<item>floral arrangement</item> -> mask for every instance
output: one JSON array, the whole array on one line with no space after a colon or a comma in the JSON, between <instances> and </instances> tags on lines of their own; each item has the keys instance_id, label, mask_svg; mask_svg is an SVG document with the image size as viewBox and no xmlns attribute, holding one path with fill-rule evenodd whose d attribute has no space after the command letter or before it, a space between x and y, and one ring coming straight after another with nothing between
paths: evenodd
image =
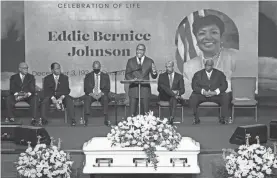
<instances>
[{"instance_id":1,"label":"floral arrangement","mask_svg":"<svg viewBox=\"0 0 277 178\"><path fill-rule=\"evenodd\" d=\"M39 140L41 136L38 136L38 141L37 145L33 148L30 146L31 142L28 142L28 147L25 152L21 153L16 163L16 168L20 176L31 178L39 178L41 177L46 178L66 177L70 177L71 170L73 162L70 158L69 152L67 155L63 150L60 150L61 140L59 139L58 146L53 145L53 138L51 138L51 143L49 147L45 144L40 144Z\"/></svg>"},{"instance_id":2,"label":"floral arrangement","mask_svg":"<svg viewBox=\"0 0 277 178\"><path fill-rule=\"evenodd\" d=\"M180 134L176 130L176 126L168 125L168 119L164 119L156 118L153 114L153 112L149 112L148 114L144 115L140 115L133 117L128 117L126 121L119 122L117 126L112 126L111 132L107 134L108 139L112 141L112 146L119 145L122 147L142 147L146 154L147 158L150 162L154 166L155 170L157 169L158 157L155 153L157 146L164 147L168 150L172 151L177 148L182 138Z\"/></svg>"},{"instance_id":3,"label":"floral arrangement","mask_svg":"<svg viewBox=\"0 0 277 178\"><path fill-rule=\"evenodd\" d=\"M223 155L224 158L226 163L226 169L230 178L263 178L266 176L271 176L273 172L274 169L277 168L276 145L276 143L274 147L274 153L271 148L260 145L258 136L256 137L257 141L257 144L255 144L249 145L249 140L250 136L248 133L246 140L246 145L241 145L236 153L234 150L228 149L229 150L224 150ZM228 157L225 153L229 153Z\"/></svg>"}]
</instances>

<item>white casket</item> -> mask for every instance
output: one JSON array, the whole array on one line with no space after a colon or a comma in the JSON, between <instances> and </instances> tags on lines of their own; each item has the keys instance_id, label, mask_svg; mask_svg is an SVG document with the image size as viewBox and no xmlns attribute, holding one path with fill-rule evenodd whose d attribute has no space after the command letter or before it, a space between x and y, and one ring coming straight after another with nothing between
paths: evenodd
<instances>
[{"instance_id":1,"label":"white casket","mask_svg":"<svg viewBox=\"0 0 277 178\"><path fill-rule=\"evenodd\" d=\"M156 170L154 169L153 165L148 163L146 154L141 147L125 147L115 146L111 147L111 141L104 137L96 137L83 144L83 151L85 155L85 160L84 164L83 173L88 174L120 174L157 173L157 174L161 173L165 174L169 173L174 174L196 174L200 173L200 170L198 162L198 155L200 151L200 144L189 137L182 137L181 143L177 149L173 151L169 151L162 147L157 147L156 155L157 154L159 163L156 165L158 166Z\"/></svg>"}]
</instances>

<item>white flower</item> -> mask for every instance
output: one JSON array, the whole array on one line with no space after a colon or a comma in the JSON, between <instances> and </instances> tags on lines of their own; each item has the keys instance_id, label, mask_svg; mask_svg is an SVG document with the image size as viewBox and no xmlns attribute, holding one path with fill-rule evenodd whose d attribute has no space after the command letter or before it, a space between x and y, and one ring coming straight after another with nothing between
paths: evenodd
<instances>
[{"instance_id":1,"label":"white flower","mask_svg":"<svg viewBox=\"0 0 277 178\"><path fill-rule=\"evenodd\" d=\"M132 143L133 145L137 143L137 141L136 140L132 140Z\"/></svg>"},{"instance_id":2,"label":"white flower","mask_svg":"<svg viewBox=\"0 0 277 178\"><path fill-rule=\"evenodd\" d=\"M163 141L161 142L161 146L163 146L167 144L165 143L167 142Z\"/></svg>"},{"instance_id":3,"label":"white flower","mask_svg":"<svg viewBox=\"0 0 277 178\"><path fill-rule=\"evenodd\" d=\"M142 126L141 125L139 122L135 122L134 125L134 126L138 128Z\"/></svg>"},{"instance_id":4,"label":"white flower","mask_svg":"<svg viewBox=\"0 0 277 178\"><path fill-rule=\"evenodd\" d=\"M150 148L149 147L149 145L145 144L144 147L146 149Z\"/></svg>"},{"instance_id":5,"label":"white flower","mask_svg":"<svg viewBox=\"0 0 277 178\"><path fill-rule=\"evenodd\" d=\"M266 172L266 174L270 175L271 173L272 175L272 170L271 169L267 169Z\"/></svg>"},{"instance_id":6,"label":"white flower","mask_svg":"<svg viewBox=\"0 0 277 178\"><path fill-rule=\"evenodd\" d=\"M150 145L152 146L150 147L152 147L156 146L155 145L154 141L153 143L152 141Z\"/></svg>"},{"instance_id":7,"label":"white flower","mask_svg":"<svg viewBox=\"0 0 277 178\"><path fill-rule=\"evenodd\" d=\"M20 165L24 164L22 163L24 162L20 160L18 163Z\"/></svg>"},{"instance_id":8,"label":"white flower","mask_svg":"<svg viewBox=\"0 0 277 178\"><path fill-rule=\"evenodd\" d=\"M165 128L164 133L169 133L169 131L170 130L166 129Z\"/></svg>"}]
</instances>

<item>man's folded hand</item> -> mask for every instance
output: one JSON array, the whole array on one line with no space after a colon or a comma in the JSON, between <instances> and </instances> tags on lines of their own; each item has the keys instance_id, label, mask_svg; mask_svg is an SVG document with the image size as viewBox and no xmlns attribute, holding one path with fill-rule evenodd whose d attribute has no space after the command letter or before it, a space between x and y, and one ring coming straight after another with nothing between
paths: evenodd
<instances>
[{"instance_id":1,"label":"man's folded hand","mask_svg":"<svg viewBox=\"0 0 277 178\"><path fill-rule=\"evenodd\" d=\"M206 92L206 97L211 97L216 95L217 93L214 91L210 91L210 90Z\"/></svg>"},{"instance_id":2,"label":"man's folded hand","mask_svg":"<svg viewBox=\"0 0 277 178\"><path fill-rule=\"evenodd\" d=\"M172 90L172 91L175 95L179 95L179 91L177 90Z\"/></svg>"},{"instance_id":3,"label":"man's folded hand","mask_svg":"<svg viewBox=\"0 0 277 178\"><path fill-rule=\"evenodd\" d=\"M53 103L56 104L57 103L57 99L54 97L51 98Z\"/></svg>"},{"instance_id":4,"label":"man's folded hand","mask_svg":"<svg viewBox=\"0 0 277 178\"><path fill-rule=\"evenodd\" d=\"M103 93L90 93L89 95L95 99L98 100L101 98L102 94Z\"/></svg>"}]
</instances>

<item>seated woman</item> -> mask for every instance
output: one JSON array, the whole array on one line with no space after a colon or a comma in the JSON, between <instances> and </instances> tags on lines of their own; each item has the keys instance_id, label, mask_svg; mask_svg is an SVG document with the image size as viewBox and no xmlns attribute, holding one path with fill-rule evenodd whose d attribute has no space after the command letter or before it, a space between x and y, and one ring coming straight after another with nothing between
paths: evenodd
<instances>
[{"instance_id":1,"label":"seated woman","mask_svg":"<svg viewBox=\"0 0 277 178\"><path fill-rule=\"evenodd\" d=\"M223 21L218 17L214 15L207 15L207 16L196 19L192 25L193 29L193 33L195 36L197 41L197 45L201 51L202 54L190 60L184 64L184 76L185 86L191 87L192 79L195 73L200 70L204 68L205 61L212 59L214 62L214 68L220 70L225 74L228 85L226 92L227 93L231 94L231 78L232 74L235 70L235 63L237 56L237 49L232 49L224 48L222 45L222 36L225 30L225 26ZM192 91L190 87L188 91L186 87L187 94L190 95ZM231 116L231 107L229 107L230 113L229 115Z\"/></svg>"}]
</instances>

